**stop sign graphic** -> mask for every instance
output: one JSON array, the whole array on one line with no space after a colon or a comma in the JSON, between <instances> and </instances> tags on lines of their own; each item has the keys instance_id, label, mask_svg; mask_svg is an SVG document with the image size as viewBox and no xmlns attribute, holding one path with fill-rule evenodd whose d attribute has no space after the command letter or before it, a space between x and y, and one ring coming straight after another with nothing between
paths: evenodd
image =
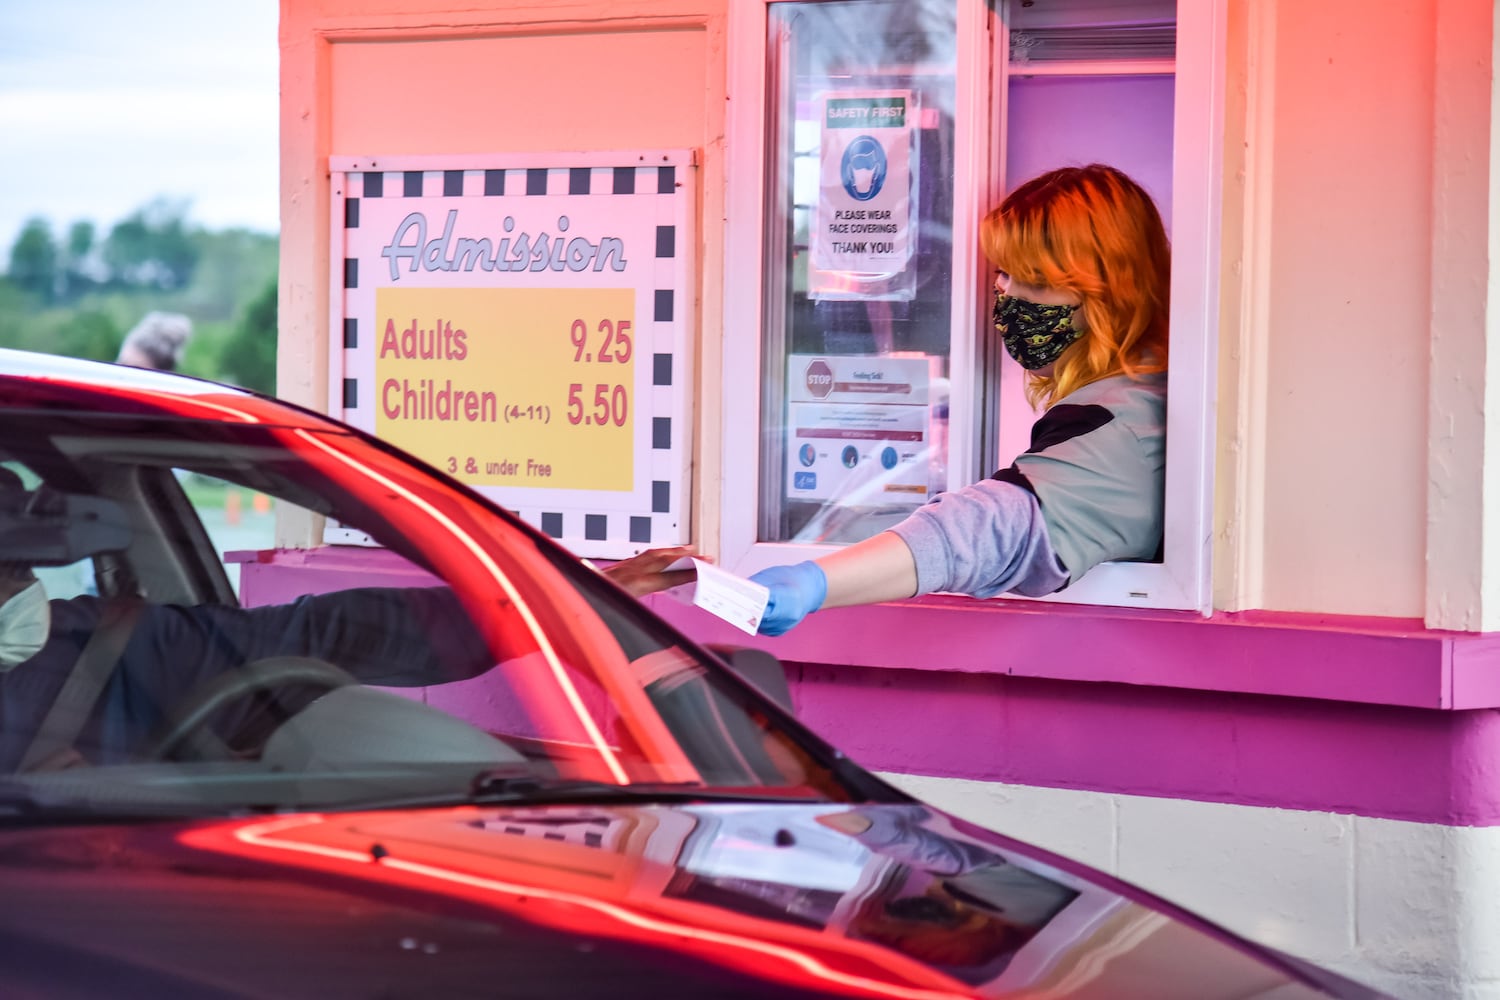
<instances>
[{"instance_id":1,"label":"stop sign graphic","mask_svg":"<svg viewBox=\"0 0 1500 1000\"><path fill-rule=\"evenodd\" d=\"M833 374L829 365L823 359L818 359L809 363L806 370L806 385L810 394L817 398L826 398L833 389Z\"/></svg>"}]
</instances>

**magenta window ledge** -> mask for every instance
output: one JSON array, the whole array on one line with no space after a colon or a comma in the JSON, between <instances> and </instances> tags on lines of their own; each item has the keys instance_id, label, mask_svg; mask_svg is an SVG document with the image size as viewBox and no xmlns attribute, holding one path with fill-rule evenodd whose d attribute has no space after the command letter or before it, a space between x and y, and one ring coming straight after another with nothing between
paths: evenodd
<instances>
[{"instance_id":1,"label":"magenta window ledge","mask_svg":"<svg viewBox=\"0 0 1500 1000\"><path fill-rule=\"evenodd\" d=\"M761 647L789 663L983 674L1081 682L1111 683L1433 709L1462 710L1500 707L1500 633L1465 633L1429 630L1419 620L1260 611L1214 615L1068 605L1014 600L981 600L937 595L880 605L820 611L783 637L750 636L669 593L647 597L646 603L697 641ZM410 571L386 550L332 545L318 549L227 553L225 559L242 564L248 604L287 600L309 589L410 582Z\"/></svg>"},{"instance_id":2,"label":"magenta window ledge","mask_svg":"<svg viewBox=\"0 0 1500 1000\"><path fill-rule=\"evenodd\" d=\"M932 596L862 608L832 609L816 613L787 635L778 638L752 637L680 601L659 594L647 600L654 609L699 641L758 646L789 662L956 672L1086 682L1101 682L1438 709L1474 709L1500 706L1500 633L1473 634L1428 630L1415 620L1255 611L1206 617L1188 613Z\"/></svg>"}]
</instances>

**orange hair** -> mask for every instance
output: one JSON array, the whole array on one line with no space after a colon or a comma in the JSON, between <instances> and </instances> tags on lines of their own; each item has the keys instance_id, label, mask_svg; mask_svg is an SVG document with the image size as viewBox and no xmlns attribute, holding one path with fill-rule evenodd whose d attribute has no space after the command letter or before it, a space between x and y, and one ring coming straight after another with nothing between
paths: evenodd
<instances>
[{"instance_id":1,"label":"orange hair","mask_svg":"<svg viewBox=\"0 0 1500 1000\"><path fill-rule=\"evenodd\" d=\"M1053 170L1021 185L983 219L980 230L982 250L995 266L1022 283L1069 291L1081 297L1085 332L1058 357L1049 376L1028 375L1027 396L1032 405L1049 406L1083 385L1120 373L1133 377L1167 369L1170 250L1164 227L1154 202L1141 186L1116 168L1094 164Z\"/></svg>"}]
</instances>

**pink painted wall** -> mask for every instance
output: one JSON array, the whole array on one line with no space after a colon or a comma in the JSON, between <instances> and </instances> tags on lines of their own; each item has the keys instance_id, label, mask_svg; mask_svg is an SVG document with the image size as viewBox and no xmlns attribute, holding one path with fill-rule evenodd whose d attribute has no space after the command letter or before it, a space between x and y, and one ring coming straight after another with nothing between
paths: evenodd
<instances>
[{"instance_id":1,"label":"pink painted wall","mask_svg":"<svg viewBox=\"0 0 1500 1000\"><path fill-rule=\"evenodd\" d=\"M656 595L646 602L698 643L759 646L783 660L798 717L865 767L900 773L1340 813L1463 826L1500 826L1500 637L1428 631L1417 622L1267 614L1202 618L1179 613L1034 606L939 597L891 605L820 612L782 639L753 638L669 595ZM301 594L355 586L411 585L411 568L380 550L326 550L248 555L241 567L241 592L247 604L284 603ZM482 679L423 691L420 696L462 717L469 699L487 704Z\"/></svg>"}]
</instances>

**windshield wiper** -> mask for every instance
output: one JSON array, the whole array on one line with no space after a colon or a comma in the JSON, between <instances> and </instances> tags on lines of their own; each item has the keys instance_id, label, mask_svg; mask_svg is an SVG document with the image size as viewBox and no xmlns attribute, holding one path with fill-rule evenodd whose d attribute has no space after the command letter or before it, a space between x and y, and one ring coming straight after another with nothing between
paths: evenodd
<instances>
[{"instance_id":1,"label":"windshield wiper","mask_svg":"<svg viewBox=\"0 0 1500 1000\"><path fill-rule=\"evenodd\" d=\"M630 804L709 802L761 802L806 803L829 801L805 786L773 787L713 787L694 782L617 784L598 781L552 778L509 767L482 771L465 782L461 774L443 778L423 769L397 774L244 775L210 776L161 786L149 783L102 786L89 782L58 789L0 777L0 827L37 823L157 820L210 816L243 815L311 809L330 811L439 808L461 805Z\"/></svg>"},{"instance_id":2,"label":"windshield wiper","mask_svg":"<svg viewBox=\"0 0 1500 1000\"><path fill-rule=\"evenodd\" d=\"M38 823L153 821L219 814L222 810L207 810L203 805L174 798L155 799L148 796L124 796L114 795L101 799L54 789L38 788L12 781L0 784L0 826L23 826Z\"/></svg>"},{"instance_id":3,"label":"windshield wiper","mask_svg":"<svg viewBox=\"0 0 1500 1000\"><path fill-rule=\"evenodd\" d=\"M695 782L661 782L621 784L575 779L552 779L506 769L483 771L471 781L470 800L477 804L585 802L603 804L619 803L716 801L805 803L827 801L821 794L808 794L807 789L788 787L714 787Z\"/></svg>"}]
</instances>

